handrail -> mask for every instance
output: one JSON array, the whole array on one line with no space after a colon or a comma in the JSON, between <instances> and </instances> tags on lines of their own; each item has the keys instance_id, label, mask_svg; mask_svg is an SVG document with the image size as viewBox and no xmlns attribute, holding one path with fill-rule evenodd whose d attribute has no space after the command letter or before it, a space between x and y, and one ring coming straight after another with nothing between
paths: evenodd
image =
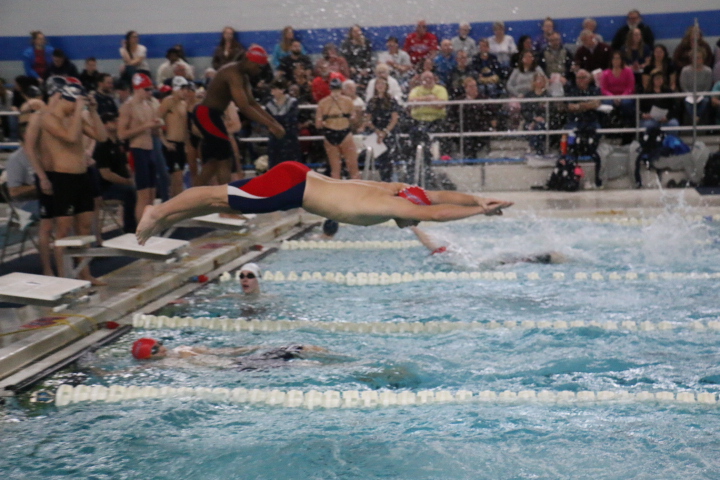
<instances>
[{"instance_id":1,"label":"handrail","mask_svg":"<svg viewBox=\"0 0 720 480\"><path fill-rule=\"evenodd\" d=\"M637 102L646 99L679 98L693 97L695 95L686 91L660 94L641 94L606 96L574 97L567 97L513 98L465 100L406 102L405 107L410 108L417 106L444 105L448 107L470 105L500 105L512 103L545 103L548 107L550 103L562 103L597 100L633 99ZM429 134L430 138L498 137L520 137L542 135L557 135L570 134L571 130L561 129L559 130L549 130L529 131L519 130L497 131L469 132L465 131L457 132L435 133ZM602 128L596 131L600 134L637 133L644 131L639 125L639 113L636 113L636 127L616 128ZM661 127L661 130L687 132L719 130L720 125L699 126ZM269 137L246 137L238 140L245 143L263 143L268 141ZM324 139L322 135L299 136L300 141L319 141ZM707 91L705 92L697 92L696 98L701 96L712 97L720 97L720 91ZM14 142L0 142L0 147L17 147L20 143ZM300 105L299 109L313 110L317 109L317 105ZM0 116L20 115L15 110L14 111L0 112ZM400 137L407 138L408 134L399 134Z\"/></svg>"}]
</instances>

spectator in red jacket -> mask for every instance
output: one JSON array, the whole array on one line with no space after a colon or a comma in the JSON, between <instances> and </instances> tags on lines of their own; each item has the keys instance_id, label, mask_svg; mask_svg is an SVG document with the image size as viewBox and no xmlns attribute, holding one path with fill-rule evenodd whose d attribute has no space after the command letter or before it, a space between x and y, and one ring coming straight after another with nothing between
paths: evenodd
<instances>
[{"instance_id":1,"label":"spectator in red jacket","mask_svg":"<svg viewBox=\"0 0 720 480\"><path fill-rule=\"evenodd\" d=\"M417 24L415 32L410 33L406 38L403 49L409 54L412 63L416 64L425 57L432 54L438 50L438 41L436 36L428 31L425 20L420 20Z\"/></svg>"}]
</instances>

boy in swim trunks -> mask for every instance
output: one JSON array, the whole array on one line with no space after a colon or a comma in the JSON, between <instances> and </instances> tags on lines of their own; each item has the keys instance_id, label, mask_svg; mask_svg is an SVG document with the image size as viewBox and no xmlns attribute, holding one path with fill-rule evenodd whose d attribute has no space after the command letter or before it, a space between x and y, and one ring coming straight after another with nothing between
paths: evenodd
<instances>
[{"instance_id":1,"label":"boy in swim trunks","mask_svg":"<svg viewBox=\"0 0 720 480\"><path fill-rule=\"evenodd\" d=\"M393 219L401 228L417 224L421 221L433 221L444 222L481 214L498 215L513 203L450 191L429 191L399 183L390 183L356 180L339 180L329 178L312 171L305 165L295 162L284 162L262 175L249 179L245 179L226 185L190 188L164 204L147 207L136 232L138 242L142 245L153 235L184 219L212 213L264 213L301 207L310 212L335 221L365 226L378 224Z\"/></svg>"},{"instance_id":2,"label":"boy in swim trunks","mask_svg":"<svg viewBox=\"0 0 720 480\"><path fill-rule=\"evenodd\" d=\"M97 105L94 99L88 97L83 87L73 84L68 84L60 89L61 96L49 106L39 119L40 123L40 148L45 176L49 182L52 212L41 212L42 218L54 218L56 223L55 240L68 236L73 228L77 235L86 235L90 234L94 208L94 201L85 156L83 134L101 143L107 139L106 129L97 113ZM58 276L64 276L63 248L55 248ZM104 283L92 277L87 267L80 272L79 278L90 281L95 285L104 285ZM40 183L41 190L45 192L46 188Z\"/></svg>"},{"instance_id":3,"label":"boy in swim trunks","mask_svg":"<svg viewBox=\"0 0 720 480\"><path fill-rule=\"evenodd\" d=\"M220 68L209 85L205 99L195 107L193 114L194 126L202 136L201 146L203 169L197 180L197 185L206 185L216 175L219 184L229 184L233 154L231 141L222 119L223 114L231 100L236 104L242 116L266 126L272 134L281 139L285 134L284 128L256 102L251 91L250 76L256 76L260 74L263 66L268 64L268 56L264 49L258 45L251 45L249 49L240 55L237 60Z\"/></svg>"}]
</instances>

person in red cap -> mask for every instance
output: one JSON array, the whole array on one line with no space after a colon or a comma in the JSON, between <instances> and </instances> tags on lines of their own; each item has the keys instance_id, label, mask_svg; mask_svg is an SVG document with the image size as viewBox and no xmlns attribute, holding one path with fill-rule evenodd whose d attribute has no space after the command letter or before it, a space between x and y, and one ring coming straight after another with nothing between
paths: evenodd
<instances>
[{"instance_id":1,"label":"person in red cap","mask_svg":"<svg viewBox=\"0 0 720 480\"><path fill-rule=\"evenodd\" d=\"M137 241L142 245L153 235L184 219L212 213L262 213L299 208L335 221L364 226L379 224L392 219L401 228L417 224L421 221L445 222L481 214L490 215L500 215L503 209L512 206L510 202L450 191L428 191L401 183L390 183L356 180L340 180L330 178L315 172L303 164L291 161L282 163L264 174L250 179L244 179L225 185L190 188L167 202L154 206L147 207L136 232Z\"/></svg>"},{"instance_id":2,"label":"person in red cap","mask_svg":"<svg viewBox=\"0 0 720 480\"><path fill-rule=\"evenodd\" d=\"M327 357L328 349L312 345L291 344L278 347L247 346L220 348L209 348L202 346L179 346L170 350L165 347L162 342L152 338L144 337L135 341L131 348L131 353L136 360L160 360L164 358L186 360L195 365L225 368L235 368L241 371L261 370L285 366L289 360L300 360L321 357ZM172 364L179 367L178 363Z\"/></svg>"},{"instance_id":3,"label":"person in red cap","mask_svg":"<svg viewBox=\"0 0 720 480\"><path fill-rule=\"evenodd\" d=\"M230 102L234 102L242 115L252 121L265 125L275 137L282 138L285 134L284 128L255 101L251 89L250 77L259 75L263 66L268 64L268 54L261 46L253 44L246 51L239 54L236 60L221 67L208 86L205 98L194 110L193 123L202 136L201 154L203 165L202 172L197 178L197 185L207 185L214 176L219 184L228 183L230 179L233 152L229 136L222 117Z\"/></svg>"},{"instance_id":4,"label":"person in red cap","mask_svg":"<svg viewBox=\"0 0 720 480\"><path fill-rule=\"evenodd\" d=\"M136 218L140 219L145 207L152 204L155 198L156 179L155 162L153 158L153 143L152 130L161 125L161 121L157 118L155 109L150 101L154 85L151 79L145 73L135 73L132 78L133 95L120 107L117 133L120 140L128 140L134 163L135 183L137 191Z\"/></svg>"}]
</instances>

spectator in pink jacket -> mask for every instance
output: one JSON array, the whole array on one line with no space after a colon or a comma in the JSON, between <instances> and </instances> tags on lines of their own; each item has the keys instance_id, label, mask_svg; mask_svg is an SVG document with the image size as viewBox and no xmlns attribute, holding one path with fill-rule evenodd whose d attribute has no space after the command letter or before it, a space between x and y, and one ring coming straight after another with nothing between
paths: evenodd
<instances>
[{"instance_id":1,"label":"spectator in pink jacket","mask_svg":"<svg viewBox=\"0 0 720 480\"><path fill-rule=\"evenodd\" d=\"M603 71L601 77L600 86L602 94L608 96L631 95L635 93L635 78L632 69L626 65L623 56L620 51L614 51L611 56L611 60L609 68ZM632 123L635 116L635 99L615 99L606 101L605 103L613 106L619 113L623 123L628 124Z\"/></svg>"}]
</instances>

